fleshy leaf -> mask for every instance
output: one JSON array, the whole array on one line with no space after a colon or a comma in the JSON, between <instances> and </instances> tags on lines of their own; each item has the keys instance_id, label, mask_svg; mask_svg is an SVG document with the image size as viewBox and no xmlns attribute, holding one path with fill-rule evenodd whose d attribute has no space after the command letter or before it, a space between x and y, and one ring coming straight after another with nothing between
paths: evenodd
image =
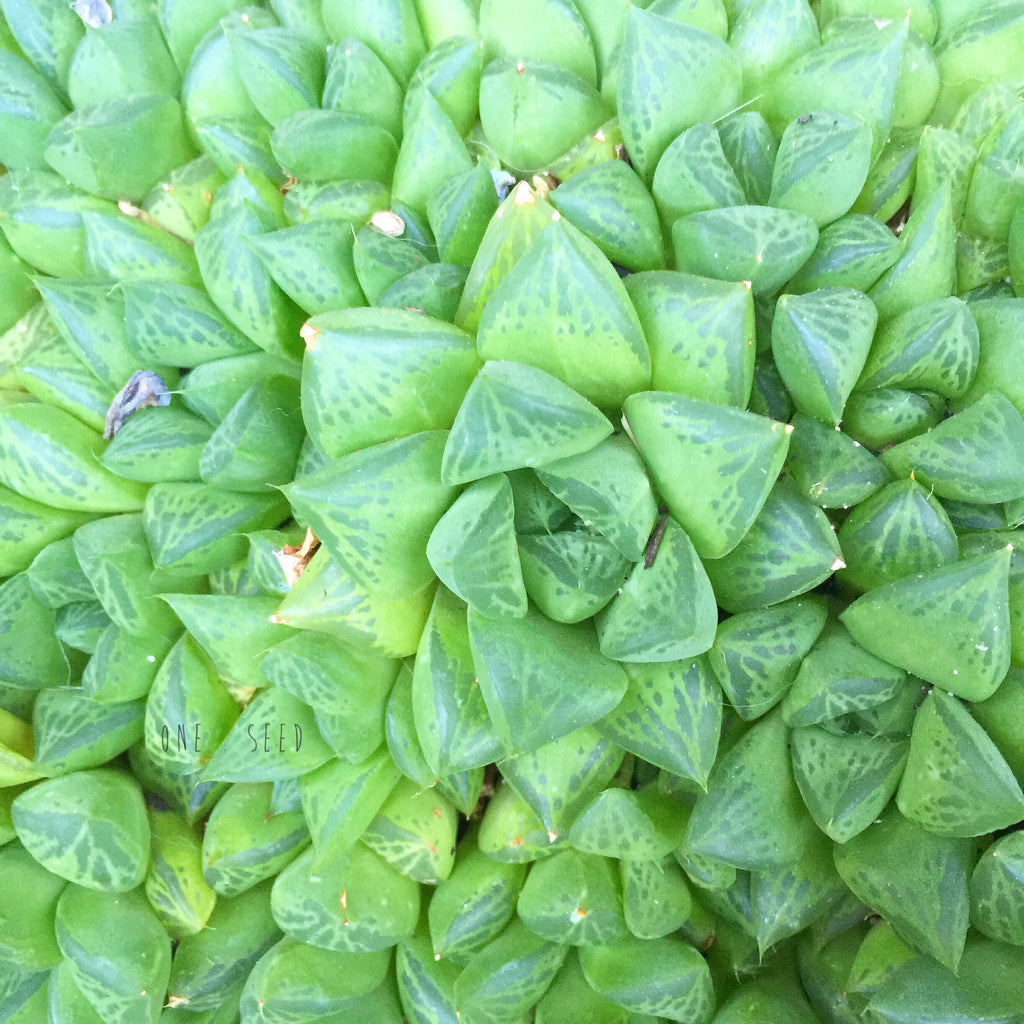
<instances>
[{"instance_id":1,"label":"fleshy leaf","mask_svg":"<svg viewBox=\"0 0 1024 1024\"><path fill-rule=\"evenodd\" d=\"M1005 676L1010 660L1009 612L1006 586L1011 552L1006 549L994 553L978 555L904 578L875 589L856 600L839 616L856 641L871 653L965 699L980 700L991 695Z\"/></svg>"},{"instance_id":2,"label":"fleshy leaf","mask_svg":"<svg viewBox=\"0 0 1024 1024\"><path fill-rule=\"evenodd\" d=\"M713 642L718 619L715 597L703 566L685 531L670 517L661 535L654 555L637 564L609 605L595 619L602 653L619 661L645 662L676 661L704 653Z\"/></svg>"},{"instance_id":3,"label":"fleshy leaf","mask_svg":"<svg viewBox=\"0 0 1024 1024\"><path fill-rule=\"evenodd\" d=\"M970 840L939 837L903 817L893 805L876 822L834 850L837 870L854 894L891 923L901 938L919 951L934 957L951 970L955 970L963 952L968 926L968 873L972 858Z\"/></svg>"},{"instance_id":4,"label":"fleshy leaf","mask_svg":"<svg viewBox=\"0 0 1024 1024\"><path fill-rule=\"evenodd\" d=\"M998 749L960 701L941 690L935 688L925 699L915 716L908 759L896 798L897 804L903 815L940 836L975 836L1004 829L1024 818L1024 794Z\"/></svg>"},{"instance_id":5,"label":"fleshy leaf","mask_svg":"<svg viewBox=\"0 0 1024 1024\"><path fill-rule=\"evenodd\" d=\"M685 852L713 857L745 870L763 870L785 866L798 858L804 848L813 825L808 818L793 776L788 748L789 730L776 710L754 723L735 745L718 758L709 778L707 792L699 796L690 817L684 846Z\"/></svg>"},{"instance_id":6,"label":"fleshy leaf","mask_svg":"<svg viewBox=\"0 0 1024 1024\"><path fill-rule=\"evenodd\" d=\"M646 392L632 395L623 406L632 433L673 516L689 536L701 558L719 558L734 548L750 527L765 502L785 459L790 428L762 416L684 396L661 392Z\"/></svg>"},{"instance_id":7,"label":"fleshy leaf","mask_svg":"<svg viewBox=\"0 0 1024 1024\"><path fill-rule=\"evenodd\" d=\"M516 362L492 361L485 364L472 383L455 419L445 447L440 476L445 483L459 484L507 470L541 465L588 450L612 432L612 425L596 407L555 377L537 368Z\"/></svg>"},{"instance_id":8,"label":"fleshy leaf","mask_svg":"<svg viewBox=\"0 0 1024 1024\"><path fill-rule=\"evenodd\" d=\"M427 543L426 553L433 569L450 590L484 615L522 617L527 611L527 595L523 581L514 529L512 488L503 473L472 482L455 500L435 526Z\"/></svg>"},{"instance_id":9,"label":"fleshy leaf","mask_svg":"<svg viewBox=\"0 0 1024 1024\"><path fill-rule=\"evenodd\" d=\"M692 779L704 788L717 752L721 725L721 700L706 658L697 659L652 665L624 664L630 685L618 707L597 722L599 732L639 757L685 779Z\"/></svg>"},{"instance_id":10,"label":"fleshy leaf","mask_svg":"<svg viewBox=\"0 0 1024 1024\"><path fill-rule=\"evenodd\" d=\"M825 288L799 295L783 295L777 302L772 325L772 353L779 371L799 410L833 426L840 422L844 405L858 379L872 344L877 318L873 303L859 290L845 288Z\"/></svg>"},{"instance_id":11,"label":"fleshy leaf","mask_svg":"<svg viewBox=\"0 0 1024 1024\"><path fill-rule=\"evenodd\" d=\"M628 394L646 387L650 379L650 360L640 323L618 276L602 252L577 229L561 218L551 221L495 290L484 309L477 331L478 352L484 360L514 360L546 371L601 408L617 409Z\"/></svg>"},{"instance_id":12,"label":"fleshy leaf","mask_svg":"<svg viewBox=\"0 0 1024 1024\"><path fill-rule=\"evenodd\" d=\"M533 749L598 720L620 702L628 683L620 665L600 653L592 625L585 623L571 625L552 622L531 609L523 619L487 619L471 608L469 612L469 635L477 675L491 719L508 755ZM571 689L564 686L567 677L577 681Z\"/></svg>"}]
</instances>

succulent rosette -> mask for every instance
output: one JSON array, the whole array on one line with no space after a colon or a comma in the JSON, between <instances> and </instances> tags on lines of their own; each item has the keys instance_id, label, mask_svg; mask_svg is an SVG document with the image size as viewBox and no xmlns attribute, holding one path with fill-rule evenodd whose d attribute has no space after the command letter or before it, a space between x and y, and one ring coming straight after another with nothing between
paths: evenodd
<instances>
[{"instance_id":1,"label":"succulent rosette","mask_svg":"<svg viewBox=\"0 0 1024 1024\"><path fill-rule=\"evenodd\" d=\"M1021 0L291 0L0 0L0 1020L18 1024L679 1024L1020 1022L1024 996L1024 575L1017 550L1024 514L1024 10Z\"/></svg>"}]
</instances>

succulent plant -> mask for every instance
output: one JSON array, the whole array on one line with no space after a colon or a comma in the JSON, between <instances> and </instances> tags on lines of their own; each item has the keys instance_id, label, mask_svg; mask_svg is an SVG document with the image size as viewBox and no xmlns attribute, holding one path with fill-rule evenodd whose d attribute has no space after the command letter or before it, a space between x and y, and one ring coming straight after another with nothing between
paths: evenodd
<instances>
[{"instance_id":1,"label":"succulent plant","mask_svg":"<svg viewBox=\"0 0 1024 1024\"><path fill-rule=\"evenodd\" d=\"M1024 590L1017 536L1024 521L1024 5L1018 0L520 0L74 0L0 0L0 1021L16 1024L355 1024L926 1023L1024 1020Z\"/></svg>"}]
</instances>

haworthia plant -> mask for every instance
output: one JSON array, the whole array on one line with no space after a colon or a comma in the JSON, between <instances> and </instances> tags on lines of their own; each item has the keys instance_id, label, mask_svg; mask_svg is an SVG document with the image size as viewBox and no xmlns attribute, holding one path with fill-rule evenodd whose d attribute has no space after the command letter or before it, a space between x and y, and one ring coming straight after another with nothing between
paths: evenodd
<instances>
[{"instance_id":1,"label":"haworthia plant","mask_svg":"<svg viewBox=\"0 0 1024 1024\"><path fill-rule=\"evenodd\" d=\"M75 0L0 0L0 871L0 1019L53 1024L306 1024L564 1024L1017 1021L1022 994L1024 762L1024 348L1024 113L1020 3L872 0L522 0L512 13L498 0Z\"/></svg>"}]
</instances>

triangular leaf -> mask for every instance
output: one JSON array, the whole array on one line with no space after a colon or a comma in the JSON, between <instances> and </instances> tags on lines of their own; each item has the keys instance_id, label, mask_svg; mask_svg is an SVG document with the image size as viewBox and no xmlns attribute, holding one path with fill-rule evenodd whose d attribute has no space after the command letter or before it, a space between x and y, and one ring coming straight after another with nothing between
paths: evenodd
<instances>
[{"instance_id":1,"label":"triangular leaf","mask_svg":"<svg viewBox=\"0 0 1024 1024\"><path fill-rule=\"evenodd\" d=\"M747 531L763 505L785 459L790 428L762 416L680 395L658 392L644 392L630 396L623 406L629 427L674 518L689 535L699 556L716 559L733 549Z\"/></svg>"},{"instance_id":2,"label":"triangular leaf","mask_svg":"<svg viewBox=\"0 0 1024 1024\"><path fill-rule=\"evenodd\" d=\"M857 381L872 344L877 317L874 305L862 292L847 288L823 288L800 295L782 295L777 303L771 329L772 353L779 371L799 410L833 426L839 424L845 402Z\"/></svg>"},{"instance_id":3,"label":"triangular leaf","mask_svg":"<svg viewBox=\"0 0 1024 1024\"><path fill-rule=\"evenodd\" d=\"M916 949L933 957L954 971L962 955L968 927L968 901L967 878L973 847L971 840L938 837L903 817L893 805L878 821L834 850L837 870L854 894L890 922L901 937Z\"/></svg>"},{"instance_id":4,"label":"triangular leaf","mask_svg":"<svg viewBox=\"0 0 1024 1024\"><path fill-rule=\"evenodd\" d=\"M437 523L427 543L426 553L431 565L445 586L484 615L522 617L527 611L527 594L524 586L514 528L512 487L503 473L472 482L454 502Z\"/></svg>"},{"instance_id":5,"label":"triangular leaf","mask_svg":"<svg viewBox=\"0 0 1024 1024\"><path fill-rule=\"evenodd\" d=\"M446 483L459 484L507 470L541 465L588 450L612 432L612 425L598 409L558 379L542 370L518 362L494 361L485 364L472 383L455 419L445 449L440 478Z\"/></svg>"},{"instance_id":6,"label":"triangular leaf","mask_svg":"<svg viewBox=\"0 0 1024 1024\"><path fill-rule=\"evenodd\" d=\"M523 619L488 619L470 608L468 622L474 662L491 719L508 755L531 750L598 720L620 701L628 683L620 665L600 653L592 626L588 622L572 625L552 622L531 609ZM576 680L571 688L565 686L566 678Z\"/></svg>"},{"instance_id":7,"label":"triangular leaf","mask_svg":"<svg viewBox=\"0 0 1024 1024\"><path fill-rule=\"evenodd\" d=\"M476 335L479 354L485 360L512 360L544 369L601 408L617 409L628 394L646 387L650 379L650 359L640 324L617 273L595 244L562 218L551 222L504 278L486 304Z\"/></svg>"},{"instance_id":8,"label":"triangular leaf","mask_svg":"<svg viewBox=\"0 0 1024 1024\"><path fill-rule=\"evenodd\" d=\"M993 743L959 700L936 688L925 699L915 717L908 759L896 798L902 814L938 835L959 837L976 836L1006 828L1024 818L1024 794L1009 767Z\"/></svg>"},{"instance_id":9,"label":"triangular leaf","mask_svg":"<svg viewBox=\"0 0 1024 1024\"><path fill-rule=\"evenodd\" d=\"M840 617L856 641L868 651L948 691L970 700L981 700L993 693L1005 675L1010 661L1010 637L1007 583L1010 555L1009 549L990 554L979 555L895 581L867 593L849 605Z\"/></svg>"}]
</instances>

